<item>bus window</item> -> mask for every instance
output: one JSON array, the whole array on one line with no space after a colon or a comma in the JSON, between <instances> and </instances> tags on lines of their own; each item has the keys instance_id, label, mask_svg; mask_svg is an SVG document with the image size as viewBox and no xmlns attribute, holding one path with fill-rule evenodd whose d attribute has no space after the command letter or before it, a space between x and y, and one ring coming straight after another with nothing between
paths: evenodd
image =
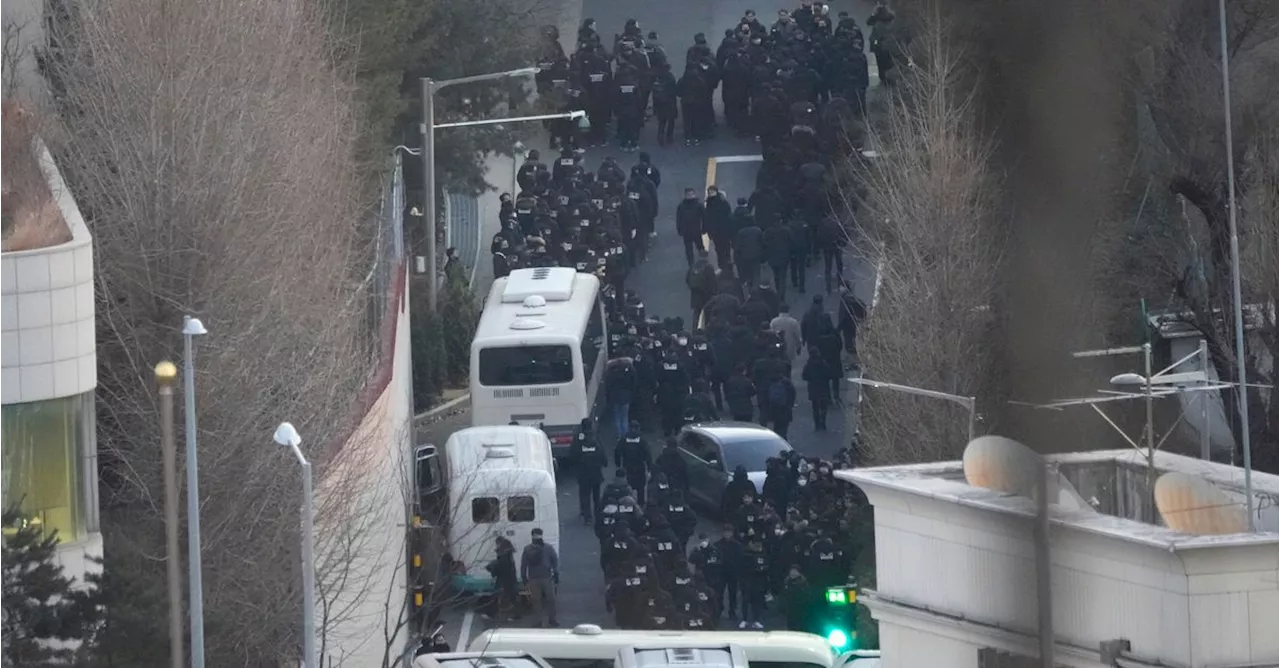
<instances>
[{"instance_id":1,"label":"bus window","mask_svg":"<svg viewBox=\"0 0 1280 668\"><path fill-rule=\"evenodd\" d=\"M479 381L482 386L496 387L534 385L563 384L573 381L572 357L570 347L563 345L535 345L529 346L483 348L478 355L478 371Z\"/></svg>"},{"instance_id":2,"label":"bus window","mask_svg":"<svg viewBox=\"0 0 1280 668\"><path fill-rule=\"evenodd\" d=\"M472 521L477 524L497 522L500 517L499 500L493 497L479 497L472 499L471 506Z\"/></svg>"},{"instance_id":3,"label":"bus window","mask_svg":"<svg viewBox=\"0 0 1280 668\"><path fill-rule=\"evenodd\" d=\"M531 522L535 520L535 502L532 496L521 496L508 497L508 501L507 520L514 522Z\"/></svg>"},{"instance_id":4,"label":"bus window","mask_svg":"<svg viewBox=\"0 0 1280 668\"><path fill-rule=\"evenodd\" d=\"M589 382L592 377L604 340L604 325L600 308L598 304L592 310L592 314L588 321L586 330L581 343L581 350L584 382Z\"/></svg>"},{"instance_id":5,"label":"bus window","mask_svg":"<svg viewBox=\"0 0 1280 668\"><path fill-rule=\"evenodd\" d=\"M545 660L554 668L614 668L614 661L611 659L607 660L585 659L564 659L546 658Z\"/></svg>"}]
</instances>

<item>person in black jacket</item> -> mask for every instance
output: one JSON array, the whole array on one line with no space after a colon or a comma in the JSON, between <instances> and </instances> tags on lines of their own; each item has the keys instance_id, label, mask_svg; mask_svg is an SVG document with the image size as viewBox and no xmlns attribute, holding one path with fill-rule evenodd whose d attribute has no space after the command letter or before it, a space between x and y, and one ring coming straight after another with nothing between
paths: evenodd
<instances>
[{"instance_id":1,"label":"person in black jacket","mask_svg":"<svg viewBox=\"0 0 1280 668\"><path fill-rule=\"evenodd\" d=\"M793 411L796 398L796 388L786 373L774 379L767 390L769 409L769 415L772 425L772 430L784 439L787 437L787 431L793 418Z\"/></svg>"},{"instance_id":2,"label":"person in black jacket","mask_svg":"<svg viewBox=\"0 0 1280 668\"><path fill-rule=\"evenodd\" d=\"M801 330L802 342L809 347L816 344L818 335L827 327L831 326L830 316L825 312L822 295L814 294L811 305L801 319Z\"/></svg>"},{"instance_id":3,"label":"person in black jacket","mask_svg":"<svg viewBox=\"0 0 1280 668\"><path fill-rule=\"evenodd\" d=\"M513 621L518 598L519 580L515 559L515 546L504 537L498 535L495 539L496 547L496 558L485 567L494 580L496 593L493 599L494 604L491 616L496 619L500 617L509 621Z\"/></svg>"},{"instance_id":4,"label":"person in black jacket","mask_svg":"<svg viewBox=\"0 0 1280 668\"><path fill-rule=\"evenodd\" d=\"M815 431L825 431L827 427L827 413L832 401L831 387L833 378L837 375L825 361L822 354L816 346L810 346L808 358L802 372L802 379L807 382L808 393L811 404L814 427Z\"/></svg>"},{"instance_id":5,"label":"person in black jacket","mask_svg":"<svg viewBox=\"0 0 1280 668\"><path fill-rule=\"evenodd\" d=\"M805 279L805 272L811 245L810 234L810 227L803 217L793 216L787 226L789 234L790 248L790 257L788 263L791 285L803 294L806 290Z\"/></svg>"},{"instance_id":6,"label":"person in black jacket","mask_svg":"<svg viewBox=\"0 0 1280 668\"><path fill-rule=\"evenodd\" d=\"M704 230L714 246L717 267L723 269L732 262L732 239L735 232L732 223L732 209L727 200L715 185L707 187L707 196L705 202Z\"/></svg>"},{"instance_id":7,"label":"person in black jacket","mask_svg":"<svg viewBox=\"0 0 1280 668\"><path fill-rule=\"evenodd\" d=\"M638 501L643 507L645 500L645 491L647 476L652 464L650 453L647 444L642 437L638 424L633 422L623 438L619 441L615 454L615 462L625 471L626 481L635 492Z\"/></svg>"},{"instance_id":8,"label":"person in black jacket","mask_svg":"<svg viewBox=\"0 0 1280 668\"><path fill-rule=\"evenodd\" d=\"M716 596L717 607L726 612L728 617L732 619L738 617L738 594L740 578L743 569L744 551L742 544L735 539L733 526L726 525L722 537L711 547L721 567L719 585L713 584ZM707 569L708 583L714 583ZM727 593L727 608L722 603Z\"/></svg>"},{"instance_id":9,"label":"person in black jacket","mask_svg":"<svg viewBox=\"0 0 1280 668\"><path fill-rule=\"evenodd\" d=\"M754 413L753 400L757 391L747 375L746 367L740 363L736 365L734 375L724 383L724 398L734 421L751 422Z\"/></svg>"},{"instance_id":10,"label":"person in black jacket","mask_svg":"<svg viewBox=\"0 0 1280 668\"><path fill-rule=\"evenodd\" d=\"M684 198L677 207L676 214L676 221L677 231L683 242L687 263L692 266L697 252L703 251L702 239L705 216L705 208L702 202L698 199L696 190L692 188L686 188L684 192Z\"/></svg>"},{"instance_id":11,"label":"person in black jacket","mask_svg":"<svg viewBox=\"0 0 1280 668\"><path fill-rule=\"evenodd\" d=\"M824 264L823 271L825 288L829 294L832 290L834 268L834 281L842 281L844 268L843 255L843 249L848 243L848 234L838 219L833 216L828 216L821 221L818 231L818 241Z\"/></svg>"},{"instance_id":12,"label":"person in black jacket","mask_svg":"<svg viewBox=\"0 0 1280 668\"><path fill-rule=\"evenodd\" d=\"M754 286L759 283L759 267L764 251L764 243L763 230L753 222L748 226L738 230L734 242L735 259L734 263L738 271L738 275L745 285Z\"/></svg>"},{"instance_id":13,"label":"person in black jacket","mask_svg":"<svg viewBox=\"0 0 1280 668\"><path fill-rule=\"evenodd\" d=\"M722 496L721 511L726 520L731 521L737 517L745 499L752 498L758 498L758 490L748 476L744 466L739 465L735 468L732 479L726 486Z\"/></svg>"},{"instance_id":14,"label":"person in black jacket","mask_svg":"<svg viewBox=\"0 0 1280 668\"><path fill-rule=\"evenodd\" d=\"M572 454L577 466L580 514L585 524L591 525L594 516L600 512L601 486L603 482L603 470L608 464L607 456L598 446L589 418L584 418L581 422L572 450Z\"/></svg>"},{"instance_id":15,"label":"person in black jacket","mask_svg":"<svg viewBox=\"0 0 1280 668\"><path fill-rule=\"evenodd\" d=\"M788 280L788 267L791 261L792 251L791 231L788 227L781 224L774 224L764 230L764 258L771 268L773 277L773 284L779 298L785 299Z\"/></svg>"},{"instance_id":16,"label":"person in black jacket","mask_svg":"<svg viewBox=\"0 0 1280 668\"><path fill-rule=\"evenodd\" d=\"M845 351L856 360L856 341L858 326L861 320L865 318L866 308L853 292L848 282L842 282L840 287L841 299L841 306L838 317L838 328L842 334Z\"/></svg>"},{"instance_id":17,"label":"person in black jacket","mask_svg":"<svg viewBox=\"0 0 1280 668\"><path fill-rule=\"evenodd\" d=\"M652 86L653 111L657 122L657 138L659 146L664 146L673 142L675 122L678 116L678 87L677 82L669 64L664 63L657 69Z\"/></svg>"},{"instance_id":18,"label":"person in black jacket","mask_svg":"<svg viewBox=\"0 0 1280 668\"><path fill-rule=\"evenodd\" d=\"M609 407L616 434L625 434L630 424L630 409L636 390L636 373L632 359L628 357L614 358L607 363L604 380L606 401Z\"/></svg>"}]
</instances>

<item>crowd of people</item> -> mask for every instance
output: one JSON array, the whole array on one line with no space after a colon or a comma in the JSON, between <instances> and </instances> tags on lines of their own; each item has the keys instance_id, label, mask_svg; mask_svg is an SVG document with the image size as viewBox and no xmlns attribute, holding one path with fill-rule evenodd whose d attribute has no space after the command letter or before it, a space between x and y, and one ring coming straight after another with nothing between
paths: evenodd
<instances>
[{"instance_id":1,"label":"crowd of people","mask_svg":"<svg viewBox=\"0 0 1280 668\"><path fill-rule=\"evenodd\" d=\"M816 430L826 430L828 408L839 401L845 363L856 363L856 327L867 311L844 279L842 255L850 237L827 197L832 150L864 113L869 80L863 29L843 12L833 20L825 3L803 0L800 9L780 11L771 29L749 10L713 51L703 34L695 35L678 80L656 34L629 20L608 50L590 18L583 22L574 55L566 57L552 29L537 80L541 94L562 99L566 110L586 109L591 126L585 129L566 119L550 123L557 156L550 167L532 150L516 175L520 193L502 196L502 228L491 242L495 278L521 267L566 266L601 276L609 319L604 393L616 445L609 484L610 450L585 419L574 444L582 518L599 537L608 608L622 629L712 629L726 619L740 628L764 628L766 609L780 609L789 628L810 631L823 589L847 582L853 553L849 517L865 500L854 487L836 482L832 471L856 464L856 441L829 462L787 451L770 460L763 488L757 490L743 469L735 472L716 513L724 528L720 536L700 535L690 551L698 520L687 500L688 477L674 437L685 424L723 419L759 422L786 438L796 400L792 369L801 364ZM673 214L688 264L690 319L649 315L640 297L626 287L627 274L645 259L649 239L656 235L662 173L645 151L628 171L608 156L594 172L585 165L585 149L607 144L611 125L623 151L636 151L647 119L657 118L657 143L671 144L679 117L686 145L712 138L718 125L712 99L720 89L726 125L734 134L759 140L763 159L754 193L731 204L719 188L688 189ZM882 2L867 23L882 80L895 63L882 36L894 17ZM786 300L788 293L807 293L806 269L817 263L822 267L822 285L798 319ZM824 293L840 295L836 319L824 309ZM645 434L662 433L664 446L655 458ZM515 546L503 546L511 562Z\"/></svg>"}]
</instances>

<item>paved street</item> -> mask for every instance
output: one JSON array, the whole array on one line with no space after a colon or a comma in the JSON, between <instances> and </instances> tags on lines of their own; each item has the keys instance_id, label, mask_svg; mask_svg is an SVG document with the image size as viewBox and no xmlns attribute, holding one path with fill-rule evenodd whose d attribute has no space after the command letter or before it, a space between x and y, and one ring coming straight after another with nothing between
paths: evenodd
<instances>
[{"instance_id":1,"label":"paved street","mask_svg":"<svg viewBox=\"0 0 1280 668\"><path fill-rule=\"evenodd\" d=\"M684 276L686 264L681 243L675 233L673 213L685 186L704 192L710 174L732 203L738 196L749 196L754 188L758 162L741 156L758 156L760 146L754 141L736 139L722 132L721 137L692 148L678 144L660 148L653 139L654 125L650 122L641 137L641 150L648 151L663 175L659 195L658 237L654 239L647 262L635 271L627 284L643 297L648 313L661 316L678 315L689 321L691 316ZM581 16L594 18L606 40L630 18L638 19L645 31L656 30L675 68L681 67L694 33L703 31L714 49L726 28L732 27L747 8L754 8L767 20L777 9L741 0L716 0L694 3L677 0L655 0L639 5L606 0L584 0ZM604 609L598 544L590 529L577 517L577 487L570 471L563 471L559 480L562 582L559 591L560 622L566 626L587 622L610 626L613 618ZM807 455L831 456L850 439L841 411L831 411L828 432L813 432L807 393L797 365L795 378L799 395L789 439L794 448ZM874 269L852 252L846 259L846 278L853 280L858 295L869 304L874 284ZM469 413L463 404L457 413L438 421L419 434L419 440L442 444L454 430L469 426ZM448 616L447 638L455 644L463 634L467 639L484 628L482 621L457 610ZM482 239L488 239L497 229L497 192L480 197ZM799 318L821 284L820 266L810 268L806 295L787 294L794 314ZM510 190L511 158L495 157L490 160L490 183L501 192ZM635 154L624 154L614 149L592 149L587 152L588 166L594 170L606 155L615 155L625 170L637 162ZM874 6L869 0L843 0L832 3L832 15L846 10L863 22ZM546 162L554 156L541 133L520 138L528 147L540 149ZM484 256L474 286L484 295L492 277ZM825 299L828 310L834 313L838 300L833 294ZM601 434L602 440L611 451L613 434ZM714 526L704 520L699 530L714 530ZM849 400L857 396L852 388L845 392ZM572 40L572 34L561 28L562 36Z\"/></svg>"}]
</instances>

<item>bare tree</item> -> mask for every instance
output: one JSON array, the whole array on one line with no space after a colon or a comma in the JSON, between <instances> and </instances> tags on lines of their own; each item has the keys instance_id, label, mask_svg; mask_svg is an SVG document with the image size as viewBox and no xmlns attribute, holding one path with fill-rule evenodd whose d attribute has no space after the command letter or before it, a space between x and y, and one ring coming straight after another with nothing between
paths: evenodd
<instances>
[{"instance_id":1,"label":"bare tree","mask_svg":"<svg viewBox=\"0 0 1280 668\"><path fill-rule=\"evenodd\" d=\"M358 475L334 469L335 454L355 426L352 410L372 367L361 315L366 298L361 280L372 259L358 230L369 217L363 176L354 157L357 119L351 85L331 68L323 17L299 0L266 3L85 0L55 8L57 49L45 61L45 72L56 81L63 127L55 150L96 239L99 378L98 435L103 471L102 520L108 569L140 610L111 609L109 659L123 665L154 665L163 652L164 634L147 633L144 619L160 618L154 564L163 555L158 438L149 369L161 357L179 358L181 314L199 315L211 333L198 340L196 357L207 658L212 666L258 664L295 655L300 643L296 472L269 443L274 424L289 418L308 439L304 445L320 478L339 490L363 485ZM333 494L321 508L321 527L355 521L362 510ZM340 601L335 588L360 586L326 564L320 579L328 601Z\"/></svg>"},{"instance_id":2,"label":"bare tree","mask_svg":"<svg viewBox=\"0 0 1280 668\"><path fill-rule=\"evenodd\" d=\"M1246 351L1236 351L1233 336L1227 162L1221 82L1221 53L1216 5L1212 3L1184 3L1174 18L1170 38L1154 50L1152 72L1146 87L1148 107L1163 145L1169 152L1168 172L1160 175L1171 190L1195 208L1205 242L1200 257L1174 256L1170 262L1197 262L1204 270L1190 273L1178 284L1178 297L1194 314L1192 321L1208 341L1211 357L1220 378L1235 379L1237 355L1245 356L1251 383L1274 383L1280 375L1274 305L1275 287L1274 249L1268 258L1253 254L1255 274L1242 277L1245 303L1257 303L1265 299L1259 330L1246 339ZM1277 9L1275 3L1259 0L1229 4L1227 30L1232 96L1233 151L1235 164L1237 201L1251 203L1239 210L1240 247L1247 249L1259 243L1274 246L1276 214L1256 206L1274 197L1274 176L1263 173L1275 165L1275 125L1280 114L1276 76ZM1258 387L1249 393L1252 425L1239 424L1235 391L1225 391L1221 394L1239 444L1241 429L1248 429L1253 438L1255 466L1276 471L1277 409Z\"/></svg>"},{"instance_id":3,"label":"bare tree","mask_svg":"<svg viewBox=\"0 0 1280 668\"><path fill-rule=\"evenodd\" d=\"M937 14L919 19L911 54L913 64L901 78L880 127L871 127L872 143L882 155L866 163L855 156L844 165L842 186L846 217L853 217L880 270L877 302L859 333L859 354L866 377L965 396L982 395L992 365L989 347L1003 250L1003 222L999 215L999 182L988 166L994 144L975 130L973 101L960 84L965 54L949 44L947 22ZM867 461L878 463L936 460L958 455L965 444L966 415L931 400L872 390L865 393L861 422Z\"/></svg>"}]
</instances>

